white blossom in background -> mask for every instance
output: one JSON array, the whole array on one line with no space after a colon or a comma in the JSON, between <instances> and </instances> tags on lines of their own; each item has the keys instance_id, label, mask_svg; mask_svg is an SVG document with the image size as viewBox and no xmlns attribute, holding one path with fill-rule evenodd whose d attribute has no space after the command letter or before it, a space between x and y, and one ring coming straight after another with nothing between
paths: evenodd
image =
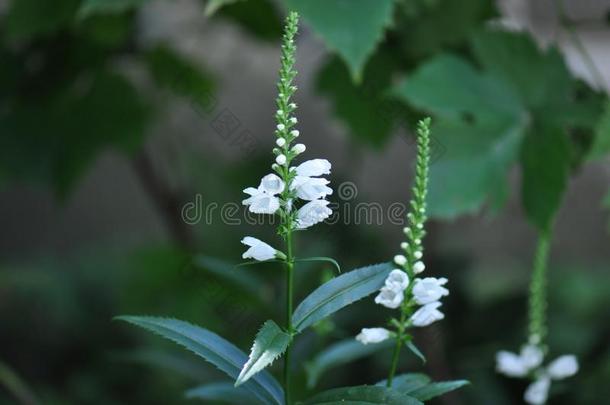
<instances>
[{"instance_id":1,"label":"white blossom in background","mask_svg":"<svg viewBox=\"0 0 610 405\"><path fill-rule=\"evenodd\" d=\"M529 404L534 405L542 405L546 403L552 380L561 380L575 375L578 371L579 366L576 356L572 355L563 355L554 360L546 367L542 366L544 359L544 352L539 346L532 344L528 344L523 346L519 354L506 351L501 351L496 354L496 370L500 373L510 377L532 377L534 380L527 388L524 394L524 401Z\"/></svg>"},{"instance_id":2,"label":"white blossom in background","mask_svg":"<svg viewBox=\"0 0 610 405\"><path fill-rule=\"evenodd\" d=\"M360 333L355 338L363 344L379 343L389 338L391 334L390 331L384 328L363 328Z\"/></svg>"}]
</instances>

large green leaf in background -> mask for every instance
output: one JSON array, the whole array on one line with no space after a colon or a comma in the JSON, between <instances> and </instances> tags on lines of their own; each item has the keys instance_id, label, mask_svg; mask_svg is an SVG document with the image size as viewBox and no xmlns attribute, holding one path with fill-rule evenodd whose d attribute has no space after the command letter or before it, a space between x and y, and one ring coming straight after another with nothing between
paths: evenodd
<instances>
[{"instance_id":1,"label":"large green leaf in background","mask_svg":"<svg viewBox=\"0 0 610 405\"><path fill-rule=\"evenodd\" d=\"M420 109L436 114L436 124L432 135L445 146L446 154L431 167L430 211L432 215L447 218L478 211L486 201L494 208L501 208L507 196L506 174L521 153L523 184L522 196L528 219L540 229L546 230L561 201L572 155L567 131L574 127L592 129L583 124L582 109L574 95L577 83L570 76L560 55L553 48L543 53L526 34L487 30L476 35L473 41L473 51L485 70L478 71L462 59L451 56L438 56L422 66L398 88L398 95Z\"/></svg>"},{"instance_id":2,"label":"large green leaf in background","mask_svg":"<svg viewBox=\"0 0 610 405\"><path fill-rule=\"evenodd\" d=\"M495 206L501 204L507 197L506 175L509 168L517 158L520 143L527 120L526 113L515 94L502 82L479 72L463 60L453 56L441 55L429 61L398 87L398 95L420 109L436 114L432 135L436 141L444 146L445 153L430 169L431 180L428 198L431 215L446 218L452 218L462 214L476 212L487 199Z\"/></svg>"},{"instance_id":3,"label":"large green leaf in background","mask_svg":"<svg viewBox=\"0 0 610 405\"><path fill-rule=\"evenodd\" d=\"M132 152L142 141L149 114L147 106L130 83L120 75L106 72L101 72L75 83L70 88L48 100L32 105L17 105L0 117L0 126L5 135L0 139L0 173L7 174L10 178L42 181L53 184L58 192L62 194L67 193L96 156L106 148L113 147Z\"/></svg>"},{"instance_id":4,"label":"large green leaf in background","mask_svg":"<svg viewBox=\"0 0 610 405\"><path fill-rule=\"evenodd\" d=\"M394 126L406 115L405 108L398 102L387 97L385 93L389 87L396 65L392 57L387 53L377 53L366 66L362 82L357 84L353 82L346 66L336 57L331 58L320 70L317 77L317 89L331 100L336 116L348 126L349 133L364 143L377 147L382 146L388 139Z\"/></svg>"},{"instance_id":5,"label":"large green leaf in background","mask_svg":"<svg viewBox=\"0 0 610 405\"><path fill-rule=\"evenodd\" d=\"M390 25L394 6L394 0L287 0L289 7L300 13L303 18L324 41L328 47L337 52L346 62L354 79L360 81L364 67L368 58L373 54L378 44L383 38L385 29Z\"/></svg>"},{"instance_id":6,"label":"large green leaf in background","mask_svg":"<svg viewBox=\"0 0 610 405\"><path fill-rule=\"evenodd\" d=\"M52 34L56 32L69 23L78 8L79 0L66 0L58 1L36 0L11 0L6 20L5 33L9 39L23 40L27 40L37 36L44 36Z\"/></svg>"},{"instance_id":7,"label":"large green leaf in background","mask_svg":"<svg viewBox=\"0 0 610 405\"><path fill-rule=\"evenodd\" d=\"M221 337L203 328L176 319L141 316L122 316L117 318L148 330L174 342L186 348L212 364L232 378L236 379L242 366L247 360L247 356L232 344ZM278 382L267 372L263 371L257 375L250 381L244 384L243 387L265 404L283 404L283 391Z\"/></svg>"},{"instance_id":8,"label":"large green leaf in background","mask_svg":"<svg viewBox=\"0 0 610 405\"><path fill-rule=\"evenodd\" d=\"M285 332L272 320L267 320L258 333L252 347L248 361L243 367L236 381L235 386L239 386L247 381L253 376L268 366L277 358L283 354L289 345L291 338L289 334Z\"/></svg>"},{"instance_id":9,"label":"large green leaf in background","mask_svg":"<svg viewBox=\"0 0 610 405\"><path fill-rule=\"evenodd\" d=\"M254 397L245 389L241 387L234 387L233 383L227 382L219 382L217 383L211 383L190 389L185 392L185 397L188 399L199 399L205 401L209 401L239 405L249 404L254 405L266 404Z\"/></svg>"}]
</instances>

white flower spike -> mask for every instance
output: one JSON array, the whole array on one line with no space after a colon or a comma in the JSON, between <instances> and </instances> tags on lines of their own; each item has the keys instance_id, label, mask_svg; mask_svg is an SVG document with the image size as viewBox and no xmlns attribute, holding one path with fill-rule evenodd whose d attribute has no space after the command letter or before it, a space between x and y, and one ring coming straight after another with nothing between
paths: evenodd
<instances>
[{"instance_id":1,"label":"white flower spike","mask_svg":"<svg viewBox=\"0 0 610 405\"><path fill-rule=\"evenodd\" d=\"M242 258L246 259L251 258L258 261L265 261L273 259L282 255L279 255L277 250L266 243L259 240L253 237L248 236L243 238L241 243L250 247L243 253Z\"/></svg>"},{"instance_id":2,"label":"white flower spike","mask_svg":"<svg viewBox=\"0 0 610 405\"><path fill-rule=\"evenodd\" d=\"M364 345L373 343L379 343L386 340L390 337L390 331L384 328L363 328L360 334L355 337L359 341Z\"/></svg>"}]
</instances>

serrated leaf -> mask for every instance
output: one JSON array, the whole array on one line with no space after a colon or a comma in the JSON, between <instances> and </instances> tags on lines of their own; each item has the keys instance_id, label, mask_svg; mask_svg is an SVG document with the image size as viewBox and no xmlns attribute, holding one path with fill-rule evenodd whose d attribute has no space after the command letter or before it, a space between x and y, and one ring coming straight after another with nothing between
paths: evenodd
<instances>
[{"instance_id":1,"label":"serrated leaf","mask_svg":"<svg viewBox=\"0 0 610 405\"><path fill-rule=\"evenodd\" d=\"M215 366L233 379L237 378L243 365L247 360L247 356L235 346L221 337L203 328L176 319L144 316L121 316L116 318L143 328L175 342L201 357ZM265 404L283 404L283 390L277 381L268 373L263 371L242 386Z\"/></svg>"},{"instance_id":2,"label":"serrated leaf","mask_svg":"<svg viewBox=\"0 0 610 405\"><path fill-rule=\"evenodd\" d=\"M420 373L409 373L396 376L393 379L391 388L395 390L404 394L407 394L415 390L425 386L431 382L430 377L424 374ZM387 380L383 380L376 384L378 386L387 386Z\"/></svg>"},{"instance_id":3,"label":"serrated leaf","mask_svg":"<svg viewBox=\"0 0 610 405\"><path fill-rule=\"evenodd\" d=\"M391 347L395 343L389 340L376 344L371 344L365 345L357 341L353 338L338 342L328 347L316 355L311 361L306 364L305 369L307 377L307 384L308 388L313 388L317 383L320 377L327 371L332 368L347 364L358 359L360 359L387 348Z\"/></svg>"},{"instance_id":4,"label":"serrated leaf","mask_svg":"<svg viewBox=\"0 0 610 405\"><path fill-rule=\"evenodd\" d=\"M98 14L106 14L123 13L138 7L149 1L150 0L84 0L82 3L78 11L79 18L84 18Z\"/></svg>"},{"instance_id":5,"label":"serrated leaf","mask_svg":"<svg viewBox=\"0 0 610 405\"><path fill-rule=\"evenodd\" d=\"M387 276L393 267L390 263L382 263L361 268L345 273L331 280L314 290L309 296L304 299L294 312L292 318L292 324L297 331L301 332L309 326L352 303L369 295L381 288Z\"/></svg>"},{"instance_id":6,"label":"serrated leaf","mask_svg":"<svg viewBox=\"0 0 610 405\"><path fill-rule=\"evenodd\" d=\"M358 386L356 387L345 387L333 389L321 393L304 402L304 405L331 405L342 404L365 405L374 405L378 404L391 405L420 405L423 403L410 396L385 387L375 386Z\"/></svg>"},{"instance_id":7,"label":"serrated leaf","mask_svg":"<svg viewBox=\"0 0 610 405\"><path fill-rule=\"evenodd\" d=\"M412 341L408 341L407 343L406 341L406 347L413 353L424 363L426 363L426 358L423 354Z\"/></svg>"},{"instance_id":8,"label":"serrated leaf","mask_svg":"<svg viewBox=\"0 0 610 405\"><path fill-rule=\"evenodd\" d=\"M291 338L289 334L285 332L272 320L267 320L258 333L253 344L249 358L243 367L236 381L235 386L240 386L266 367L270 365L273 361L284 353L290 342Z\"/></svg>"},{"instance_id":9,"label":"serrated leaf","mask_svg":"<svg viewBox=\"0 0 610 405\"><path fill-rule=\"evenodd\" d=\"M443 218L453 218L459 215L477 212L486 201L496 207L501 206L507 197L507 172L517 159L519 148L527 123L527 115L513 91L502 82L475 70L471 65L456 57L448 55L440 55L422 66L407 80L397 87L396 93L399 97L419 108L437 115L432 133L437 142L441 144L446 153L430 167L430 188L428 196L430 215Z\"/></svg>"},{"instance_id":10,"label":"serrated leaf","mask_svg":"<svg viewBox=\"0 0 610 405\"><path fill-rule=\"evenodd\" d=\"M456 380L455 381L435 382L432 383L409 392L409 395L414 397L421 401L427 401L431 399L470 384L467 380Z\"/></svg>"},{"instance_id":11,"label":"serrated leaf","mask_svg":"<svg viewBox=\"0 0 610 405\"><path fill-rule=\"evenodd\" d=\"M219 382L202 385L188 390L184 394L187 399L197 399L206 401L210 401L239 405L248 404L258 405L266 403L260 401L253 397L247 390L242 387L234 387L233 383L227 382Z\"/></svg>"},{"instance_id":12,"label":"serrated leaf","mask_svg":"<svg viewBox=\"0 0 610 405\"><path fill-rule=\"evenodd\" d=\"M352 76L356 81L360 81L363 69L367 60L374 52L378 44L382 40L385 29L390 25L394 4L394 0L288 0L287 2L290 8L299 12L317 34L321 36L329 48L337 52L349 66Z\"/></svg>"}]
</instances>

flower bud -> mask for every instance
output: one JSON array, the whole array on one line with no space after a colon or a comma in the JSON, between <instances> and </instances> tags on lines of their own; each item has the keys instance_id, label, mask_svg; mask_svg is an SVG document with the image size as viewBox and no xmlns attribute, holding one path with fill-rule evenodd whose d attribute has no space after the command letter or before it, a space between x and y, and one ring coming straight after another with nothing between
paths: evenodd
<instances>
[{"instance_id":1,"label":"flower bud","mask_svg":"<svg viewBox=\"0 0 610 405\"><path fill-rule=\"evenodd\" d=\"M277 138L276 142L277 146L282 147L286 144L286 140L283 138Z\"/></svg>"},{"instance_id":2,"label":"flower bud","mask_svg":"<svg viewBox=\"0 0 610 405\"><path fill-rule=\"evenodd\" d=\"M281 154L276 157L276 163L279 165L284 165L286 162L286 156L282 154Z\"/></svg>"},{"instance_id":3,"label":"flower bud","mask_svg":"<svg viewBox=\"0 0 610 405\"><path fill-rule=\"evenodd\" d=\"M304 144L300 143L293 146L292 150L295 154L299 154L304 152L306 150L306 146Z\"/></svg>"}]
</instances>

